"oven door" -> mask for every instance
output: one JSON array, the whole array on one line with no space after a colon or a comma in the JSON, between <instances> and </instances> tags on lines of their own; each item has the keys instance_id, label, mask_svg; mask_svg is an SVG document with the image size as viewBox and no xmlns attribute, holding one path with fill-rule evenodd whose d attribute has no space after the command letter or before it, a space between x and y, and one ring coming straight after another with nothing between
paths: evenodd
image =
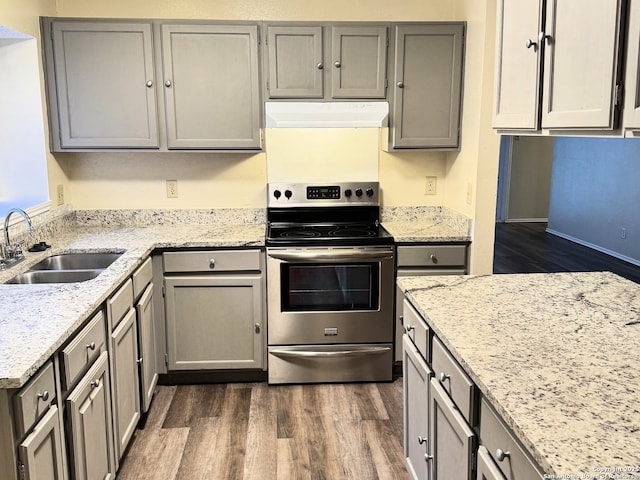
<instances>
[{"instance_id":1,"label":"oven door","mask_svg":"<svg viewBox=\"0 0 640 480\"><path fill-rule=\"evenodd\" d=\"M343 343L380 343L393 342L393 280L394 258L393 247L383 247L331 248L267 248L268 328L268 345L332 344Z\"/></svg>"}]
</instances>

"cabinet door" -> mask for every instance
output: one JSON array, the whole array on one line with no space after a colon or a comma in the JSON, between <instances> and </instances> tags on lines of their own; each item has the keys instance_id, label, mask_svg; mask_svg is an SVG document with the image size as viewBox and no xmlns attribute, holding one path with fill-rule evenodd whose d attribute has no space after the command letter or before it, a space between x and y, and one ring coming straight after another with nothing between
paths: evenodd
<instances>
[{"instance_id":1,"label":"cabinet door","mask_svg":"<svg viewBox=\"0 0 640 480\"><path fill-rule=\"evenodd\" d=\"M324 73L322 27L318 26L269 26L267 30L268 72L268 90L270 98L323 98L323 79Z\"/></svg>"},{"instance_id":2,"label":"cabinet door","mask_svg":"<svg viewBox=\"0 0 640 480\"><path fill-rule=\"evenodd\" d=\"M408 472L411 479L416 480L427 480L431 478L430 465L428 461L429 447L429 430L428 423L429 403L428 398L429 380L431 373L426 363L406 334L403 338L404 355L403 360L403 374L404 434L404 453Z\"/></svg>"},{"instance_id":3,"label":"cabinet door","mask_svg":"<svg viewBox=\"0 0 640 480\"><path fill-rule=\"evenodd\" d=\"M493 128L527 129L534 130L539 127L539 98L540 93L542 50L538 38L542 28L543 0L499 0L497 6L496 70L495 75L495 97L493 123Z\"/></svg>"},{"instance_id":4,"label":"cabinet door","mask_svg":"<svg viewBox=\"0 0 640 480\"><path fill-rule=\"evenodd\" d=\"M464 24L445 24L419 25L404 25L396 27L395 42L395 65L394 74L395 82L393 98L392 141L393 148L457 148L459 140L459 134Z\"/></svg>"},{"instance_id":5,"label":"cabinet door","mask_svg":"<svg viewBox=\"0 0 640 480\"><path fill-rule=\"evenodd\" d=\"M432 480L469 480L473 465L472 458L475 445L475 435L436 378L432 378L430 382L430 432L432 463Z\"/></svg>"},{"instance_id":6,"label":"cabinet door","mask_svg":"<svg viewBox=\"0 0 640 480\"><path fill-rule=\"evenodd\" d=\"M506 480L499 468L495 464L487 450L483 445L478 448L477 463L477 473L476 480Z\"/></svg>"},{"instance_id":7,"label":"cabinet door","mask_svg":"<svg viewBox=\"0 0 640 480\"><path fill-rule=\"evenodd\" d=\"M618 77L620 40L621 0L603 2L599 0L565 0L547 2L547 13L544 76L542 122L542 128L587 128L614 129L616 86Z\"/></svg>"},{"instance_id":8,"label":"cabinet door","mask_svg":"<svg viewBox=\"0 0 640 480\"><path fill-rule=\"evenodd\" d=\"M332 89L331 94L332 98L386 98L387 28L384 26L344 26L346 27L332 27L332 63L331 67Z\"/></svg>"},{"instance_id":9,"label":"cabinet door","mask_svg":"<svg viewBox=\"0 0 640 480\"><path fill-rule=\"evenodd\" d=\"M129 441L133 434L141 414L140 405L140 388L138 366L139 355L138 350L138 336L135 310L130 309L111 336L113 363L113 379L114 413L116 457L121 458Z\"/></svg>"},{"instance_id":10,"label":"cabinet door","mask_svg":"<svg viewBox=\"0 0 640 480\"><path fill-rule=\"evenodd\" d=\"M115 478L115 463L112 449L113 443L111 404L111 397L109 391L108 352L103 352L67 399L67 414L69 425L68 436L69 452L71 456L72 476L75 480L90 480L95 479L110 480Z\"/></svg>"},{"instance_id":11,"label":"cabinet door","mask_svg":"<svg viewBox=\"0 0 640 480\"><path fill-rule=\"evenodd\" d=\"M33 431L19 446L19 455L24 473L24 480L60 480L64 479L62 456L62 440L60 432L58 408L54 404L36 426Z\"/></svg>"},{"instance_id":12,"label":"cabinet door","mask_svg":"<svg viewBox=\"0 0 640 480\"><path fill-rule=\"evenodd\" d=\"M168 149L247 149L260 147L260 115L258 59L258 26L222 25L162 25L162 40L167 138Z\"/></svg>"},{"instance_id":13,"label":"cabinet door","mask_svg":"<svg viewBox=\"0 0 640 480\"><path fill-rule=\"evenodd\" d=\"M201 276L169 277L165 278L168 357L168 370L255 368L263 368L264 344L262 294L262 275L244 275L228 276Z\"/></svg>"},{"instance_id":14,"label":"cabinet door","mask_svg":"<svg viewBox=\"0 0 640 480\"><path fill-rule=\"evenodd\" d=\"M157 148L158 141L151 28L149 23L118 23L101 21L97 22L54 22L52 26L55 79L60 143L61 148Z\"/></svg>"},{"instance_id":15,"label":"cabinet door","mask_svg":"<svg viewBox=\"0 0 640 480\"><path fill-rule=\"evenodd\" d=\"M153 283L150 283L143 294L136 306L139 338L140 355L141 359L140 368L140 379L142 408L143 412L147 412L150 406L152 398L158 379L158 374L156 365L155 331L153 309Z\"/></svg>"},{"instance_id":16,"label":"cabinet door","mask_svg":"<svg viewBox=\"0 0 640 480\"><path fill-rule=\"evenodd\" d=\"M628 12L630 16L629 21L626 67L624 118L624 127L628 129L632 129L636 130L640 129L640 2L637 0L631 0L631 5Z\"/></svg>"}]
</instances>

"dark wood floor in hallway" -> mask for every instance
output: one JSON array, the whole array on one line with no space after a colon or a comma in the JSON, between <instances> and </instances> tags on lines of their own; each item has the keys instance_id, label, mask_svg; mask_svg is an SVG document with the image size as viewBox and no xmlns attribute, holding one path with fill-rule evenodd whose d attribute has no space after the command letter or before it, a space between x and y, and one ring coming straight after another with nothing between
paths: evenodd
<instances>
[{"instance_id":1,"label":"dark wood floor in hallway","mask_svg":"<svg viewBox=\"0 0 640 480\"><path fill-rule=\"evenodd\" d=\"M158 386L152 406L146 418L137 431L118 473L118 480L167 480L176 479L187 480L280 479L284 480L323 479L393 480L407 478L402 451L402 377L391 383L379 383L270 386L265 383L253 383Z\"/></svg>"},{"instance_id":2,"label":"dark wood floor in hallway","mask_svg":"<svg viewBox=\"0 0 640 480\"><path fill-rule=\"evenodd\" d=\"M496 228L494 263L494 273L525 273L579 271L610 271L640 284L640 267L595 250L546 232L547 223L497 223Z\"/></svg>"}]
</instances>

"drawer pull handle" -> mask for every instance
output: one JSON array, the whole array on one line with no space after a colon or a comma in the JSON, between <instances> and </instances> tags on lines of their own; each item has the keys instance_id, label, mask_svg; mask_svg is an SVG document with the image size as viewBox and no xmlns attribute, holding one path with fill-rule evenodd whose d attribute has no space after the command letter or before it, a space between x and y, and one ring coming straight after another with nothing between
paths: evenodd
<instances>
[{"instance_id":1,"label":"drawer pull handle","mask_svg":"<svg viewBox=\"0 0 640 480\"><path fill-rule=\"evenodd\" d=\"M421 445L427 442L427 439L424 437L420 435L418 437L418 443Z\"/></svg>"},{"instance_id":2,"label":"drawer pull handle","mask_svg":"<svg viewBox=\"0 0 640 480\"><path fill-rule=\"evenodd\" d=\"M499 462L501 462L506 458L510 458L510 452L508 451L503 451L502 449L498 448L496 451L496 457Z\"/></svg>"},{"instance_id":3,"label":"drawer pull handle","mask_svg":"<svg viewBox=\"0 0 640 480\"><path fill-rule=\"evenodd\" d=\"M441 371L439 378L440 383L443 384L444 384L445 381L449 381L450 383L451 376L442 372Z\"/></svg>"},{"instance_id":4,"label":"drawer pull handle","mask_svg":"<svg viewBox=\"0 0 640 480\"><path fill-rule=\"evenodd\" d=\"M433 455L427 454L426 453L424 454L425 462L429 462L433 460Z\"/></svg>"},{"instance_id":5,"label":"drawer pull handle","mask_svg":"<svg viewBox=\"0 0 640 480\"><path fill-rule=\"evenodd\" d=\"M213 258L212 257L209 261L209 267L210 269L214 269L215 267L215 259Z\"/></svg>"},{"instance_id":6,"label":"drawer pull handle","mask_svg":"<svg viewBox=\"0 0 640 480\"><path fill-rule=\"evenodd\" d=\"M98 388L100 385L100 379L96 379L90 383L90 386L93 388Z\"/></svg>"},{"instance_id":7,"label":"drawer pull handle","mask_svg":"<svg viewBox=\"0 0 640 480\"><path fill-rule=\"evenodd\" d=\"M87 343L86 348L93 351L94 349L95 351L96 346L95 342L92 342L88 344Z\"/></svg>"},{"instance_id":8,"label":"drawer pull handle","mask_svg":"<svg viewBox=\"0 0 640 480\"><path fill-rule=\"evenodd\" d=\"M407 325L406 330L407 334L408 333L412 331L415 330L415 326L409 325Z\"/></svg>"},{"instance_id":9,"label":"drawer pull handle","mask_svg":"<svg viewBox=\"0 0 640 480\"><path fill-rule=\"evenodd\" d=\"M436 264L438 263L438 259L436 255L435 254L431 254L430 257L429 257L432 262L432 263Z\"/></svg>"},{"instance_id":10,"label":"drawer pull handle","mask_svg":"<svg viewBox=\"0 0 640 480\"><path fill-rule=\"evenodd\" d=\"M136 360L136 363L140 365L143 363L143 358L140 358Z\"/></svg>"},{"instance_id":11,"label":"drawer pull handle","mask_svg":"<svg viewBox=\"0 0 640 480\"><path fill-rule=\"evenodd\" d=\"M41 400L45 402L48 401L49 397L49 392L45 390L44 392L38 394L37 397L40 401Z\"/></svg>"}]
</instances>

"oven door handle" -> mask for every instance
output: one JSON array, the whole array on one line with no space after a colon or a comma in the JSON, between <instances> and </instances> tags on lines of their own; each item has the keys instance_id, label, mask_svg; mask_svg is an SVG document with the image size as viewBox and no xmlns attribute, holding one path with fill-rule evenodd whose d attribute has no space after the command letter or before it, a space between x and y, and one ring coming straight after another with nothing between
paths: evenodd
<instances>
[{"instance_id":1,"label":"oven door handle","mask_svg":"<svg viewBox=\"0 0 640 480\"><path fill-rule=\"evenodd\" d=\"M328 350L317 351L309 350L298 350L276 349L269 349L269 353L279 357L292 357L317 358L321 357L328 358L362 356L374 354L383 354L388 352L392 349L389 347L370 347L366 348L352 349Z\"/></svg>"},{"instance_id":2,"label":"oven door handle","mask_svg":"<svg viewBox=\"0 0 640 480\"><path fill-rule=\"evenodd\" d=\"M309 251L269 251L267 256L277 259L288 261L334 261L355 260L360 261L368 259L378 259L393 258L393 250L380 251L362 250L355 249L351 250L343 250L335 249L327 252Z\"/></svg>"}]
</instances>

